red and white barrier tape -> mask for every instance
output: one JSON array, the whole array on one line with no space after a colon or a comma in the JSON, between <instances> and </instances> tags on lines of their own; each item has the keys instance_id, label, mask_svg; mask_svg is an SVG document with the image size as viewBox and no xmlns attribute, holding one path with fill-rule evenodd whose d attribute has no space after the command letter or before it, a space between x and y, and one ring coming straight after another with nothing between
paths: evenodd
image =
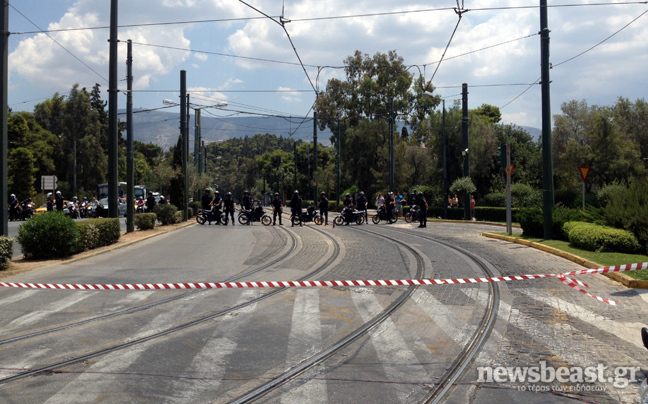
<instances>
[{"instance_id":1,"label":"red and white barrier tape","mask_svg":"<svg viewBox=\"0 0 648 404\"><path fill-rule=\"evenodd\" d=\"M643 269L648 269L648 262L640 263L581 270L558 274L547 274L517 275L487 278L441 279L417 279L395 280L350 280L316 281L289 281L267 282L226 282L204 283L175 283L153 284L52 284L28 283L0 282L0 287L47 289L103 290L164 290L258 288L324 287L347 286L355 287L362 286L395 286L461 284L481 283L526 280L555 277L565 284L585 294L598 300L612 305L616 305L615 301L592 295L578 286L588 287L589 285L569 277L577 275L632 271Z\"/></svg>"}]
</instances>

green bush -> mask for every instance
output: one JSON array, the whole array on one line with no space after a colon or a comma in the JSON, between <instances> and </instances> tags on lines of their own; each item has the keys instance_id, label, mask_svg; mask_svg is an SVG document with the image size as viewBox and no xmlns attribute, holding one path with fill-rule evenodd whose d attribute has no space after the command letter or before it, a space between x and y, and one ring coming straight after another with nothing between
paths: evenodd
<instances>
[{"instance_id":1,"label":"green bush","mask_svg":"<svg viewBox=\"0 0 648 404\"><path fill-rule=\"evenodd\" d=\"M475 206L475 219L479 221L501 222L506 223L506 208L496 207L487 207ZM518 214L520 210L519 208L511 208L512 217L512 221L517 223L518 219Z\"/></svg>"},{"instance_id":2,"label":"green bush","mask_svg":"<svg viewBox=\"0 0 648 404\"><path fill-rule=\"evenodd\" d=\"M178 210L176 206L171 204L166 204L162 205L156 205L154 209L154 213L156 214L157 219L162 225L173 224L177 222L176 218L176 214Z\"/></svg>"},{"instance_id":3,"label":"green bush","mask_svg":"<svg viewBox=\"0 0 648 404\"><path fill-rule=\"evenodd\" d=\"M629 231L583 222L567 222L563 230L568 233L570 244L576 247L598 252L608 252L635 253L640 250L640 244L634 235Z\"/></svg>"},{"instance_id":4,"label":"green bush","mask_svg":"<svg viewBox=\"0 0 648 404\"><path fill-rule=\"evenodd\" d=\"M0 270L5 269L7 264L11 259L13 254L13 238L10 237L0 236Z\"/></svg>"},{"instance_id":5,"label":"green bush","mask_svg":"<svg viewBox=\"0 0 648 404\"><path fill-rule=\"evenodd\" d=\"M173 223L170 222L169 224L171 224L183 222L184 220L184 212L182 211L177 211L175 214L175 218L173 222Z\"/></svg>"},{"instance_id":6,"label":"green bush","mask_svg":"<svg viewBox=\"0 0 648 404\"><path fill-rule=\"evenodd\" d=\"M541 208L536 206L536 207L523 208L519 212L518 216L518 220L523 230L523 235L530 237L544 238L544 221L543 212Z\"/></svg>"},{"instance_id":7,"label":"green bush","mask_svg":"<svg viewBox=\"0 0 648 404\"><path fill-rule=\"evenodd\" d=\"M464 220L464 212L463 208L447 208L447 220ZM444 218L444 207L430 207L427 212L428 217L440 218Z\"/></svg>"},{"instance_id":8,"label":"green bush","mask_svg":"<svg viewBox=\"0 0 648 404\"><path fill-rule=\"evenodd\" d=\"M553 219L552 234L552 238L567 241L569 241L568 234L564 230L564 224L568 222L589 222L587 215L582 209L571 209L560 206L555 206L552 213Z\"/></svg>"},{"instance_id":9,"label":"green bush","mask_svg":"<svg viewBox=\"0 0 648 404\"><path fill-rule=\"evenodd\" d=\"M140 230L150 230L154 228L156 223L157 217L155 213L142 213L134 215L134 225Z\"/></svg>"},{"instance_id":10,"label":"green bush","mask_svg":"<svg viewBox=\"0 0 648 404\"><path fill-rule=\"evenodd\" d=\"M450 194L457 194L460 196L464 196L467 194L473 194L476 190L476 186L474 185L469 177L462 177L455 180L452 184L450 188Z\"/></svg>"},{"instance_id":11,"label":"green bush","mask_svg":"<svg viewBox=\"0 0 648 404\"><path fill-rule=\"evenodd\" d=\"M556 205L563 206L569 208L577 208L582 206L582 192L580 188L577 190L572 189L560 190L554 190L554 201Z\"/></svg>"},{"instance_id":12,"label":"green bush","mask_svg":"<svg viewBox=\"0 0 648 404\"><path fill-rule=\"evenodd\" d=\"M648 179L642 179L634 182L624 191L609 196L608 203L604 210L605 221L611 226L628 230L632 232L645 249L648 243L648 197Z\"/></svg>"},{"instance_id":13,"label":"green bush","mask_svg":"<svg viewBox=\"0 0 648 404\"><path fill-rule=\"evenodd\" d=\"M506 207L506 193L490 193L481 198L479 205L487 207Z\"/></svg>"},{"instance_id":14,"label":"green bush","mask_svg":"<svg viewBox=\"0 0 648 404\"><path fill-rule=\"evenodd\" d=\"M74 252L81 252L113 244L117 242L121 235L120 223L118 218L101 218L97 219L91 219L75 223L79 229L80 238Z\"/></svg>"},{"instance_id":15,"label":"green bush","mask_svg":"<svg viewBox=\"0 0 648 404\"><path fill-rule=\"evenodd\" d=\"M614 195L623 194L627 191L627 187L623 185L616 183L612 183L614 184L607 185L599 189L596 194L598 202L601 206L607 206L608 202Z\"/></svg>"},{"instance_id":16,"label":"green bush","mask_svg":"<svg viewBox=\"0 0 648 404\"><path fill-rule=\"evenodd\" d=\"M541 192L535 189L529 185L520 183L516 183L511 185L511 189L512 205L519 208L533 206L542 203Z\"/></svg>"},{"instance_id":17,"label":"green bush","mask_svg":"<svg viewBox=\"0 0 648 404\"><path fill-rule=\"evenodd\" d=\"M196 216L198 212L198 210L201 206L201 204L199 201L195 201L190 203L189 208L190 215Z\"/></svg>"},{"instance_id":18,"label":"green bush","mask_svg":"<svg viewBox=\"0 0 648 404\"><path fill-rule=\"evenodd\" d=\"M25 258L32 259L59 258L68 256L75 252L80 235L78 227L72 219L58 212L47 212L47 213L35 216L31 218L19 228L17 240L21 246L21 249Z\"/></svg>"}]
</instances>

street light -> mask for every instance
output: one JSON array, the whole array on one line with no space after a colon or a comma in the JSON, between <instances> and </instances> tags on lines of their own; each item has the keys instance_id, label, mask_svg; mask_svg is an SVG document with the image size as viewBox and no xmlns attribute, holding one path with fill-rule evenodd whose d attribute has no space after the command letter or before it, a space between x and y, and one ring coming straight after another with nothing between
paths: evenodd
<instances>
[{"instance_id":1,"label":"street light","mask_svg":"<svg viewBox=\"0 0 648 404\"><path fill-rule=\"evenodd\" d=\"M445 116L446 112L445 107L445 99L442 99L442 154L443 176L444 198L443 202L444 210L444 219L447 219L448 191L447 175L446 160L446 139ZM423 98L428 99L434 99L435 97L431 92L425 91L422 95Z\"/></svg>"}]
</instances>

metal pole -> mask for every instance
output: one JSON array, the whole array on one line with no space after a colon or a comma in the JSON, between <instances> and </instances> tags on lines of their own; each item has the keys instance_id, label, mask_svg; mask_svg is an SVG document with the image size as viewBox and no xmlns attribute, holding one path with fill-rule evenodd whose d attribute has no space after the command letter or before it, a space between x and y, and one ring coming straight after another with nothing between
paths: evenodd
<instances>
[{"instance_id":1,"label":"metal pole","mask_svg":"<svg viewBox=\"0 0 648 404\"><path fill-rule=\"evenodd\" d=\"M443 148L442 152L443 172L444 200L444 219L447 219L448 199L448 191L449 193L448 184L447 172L446 159L446 129L445 122L446 116L445 103L445 99L442 99L442 105L443 109L442 114L442 136Z\"/></svg>"},{"instance_id":2,"label":"metal pole","mask_svg":"<svg viewBox=\"0 0 648 404\"><path fill-rule=\"evenodd\" d=\"M134 163L133 140L133 110L132 87L133 77L132 66L133 62L132 51L132 41L128 39L127 44L127 223L127 232L129 233L134 231L134 176Z\"/></svg>"},{"instance_id":3,"label":"metal pole","mask_svg":"<svg viewBox=\"0 0 648 404\"><path fill-rule=\"evenodd\" d=\"M196 167L199 174L201 173L200 166L200 151L199 153L201 138L201 109L197 108L195 111L195 131L194 154L194 163Z\"/></svg>"},{"instance_id":4,"label":"metal pole","mask_svg":"<svg viewBox=\"0 0 648 404\"><path fill-rule=\"evenodd\" d=\"M297 190L297 148L295 140L293 143L294 157L294 190Z\"/></svg>"},{"instance_id":5,"label":"metal pole","mask_svg":"<svg viewBox=\"0 0 648 404\"><path fill-rule=\"evenodd\" d=\"M550 43L548 23L548 19L547 0L540 0L540 19L541 41L541 82L542 104L542 145L543 167L543 205L544 227L544 239L551 239L553 222L552 215L554 200L553 173L551 135L550 83L549 43Z\"/></svg>"},{"instance_id":6,"label":"metal pole","mask_svg":"<svg viewBox=\"0 0 648 404\"><path fill-rule=\"evenodd\" d=\"M1 82L0 97L1 121L0 123L2 132L0 142L0 190L3 203L0 209L0 218L2 229L1 235L5 236L9 236L8 229L8 213L6 207L6 199L8 195L8 111L7 103L8 69L9 7L9 0L5 0L0 8L2 14L0 17L0 35L2 36L0 40L0 57L2 57L2 61L0 61L0 78Z\"/></svg>"},{"instance_id":7,"label":"metal pole","mask_svg":"<svg viewBox=\"0 0 648 404\"><path fill-rule=\"evenodd\" d=\"M337 205L339 208L340 200L340 168L341 154L340 156L341 150L341 146L340 142L341 138L340 134L341 130L340 124L340 120L339 117L337 121L338 121L337 146L337 181L336 183Z\"/></svg>"},{"instance_id":8,"label":"metal pole","mask_svg":"<svg viewBox=\"0 0 648 404\"><path fill-rule=\"evenodd\" d=\"M183 215L183 220L188 221L188 207L187 198L188 194L187 173L187 166L188 164L187 159L188 139L187 132L187 109L188 105L187 101L186 84L186 70L180 70L180 107L181 117L180 128L183 138L182 147L183 145L182 156L183 189L184 190L183 201L184 206Z\"/></svg>"},{"instance_id":9,"label":"metal pole","mask_svg":"<svg viewBox=\"0 0 648 404\"><path fill-rule=\"evenodd\" d=\"M394 164L394 132L395 122L394 103L392 98L390 102L390 166L389 191L394 192L394 173L395 169Z\"/></svg>"},{"instance_id":10,"label":"metal pole","mask_svg":"<svg viewBox=\"0 0 648 404\"><path fill-rule=\"evenodd\" d=\"M462 83L462 109L463 113L462 122L463 138L464 164L463 171L464 177L470 178L470 166L469 143L469 130L468 126L469 122L468 113L468 87L467 83ZM466 193L464 200L464 220L471 220L470 213L470 194Z\"/></svg>"},{"instance_id":11,"label":"metal pole","mask_svg":"<svg viewBox=\"0 0 648 404\"><path fill-rule=\"evenodd\" d=\"M108 144L108 212L109 217L114 218L118 217L118 129L118 35L118 0L111 0L110 28L109 51L109 91Z\"/></svg>"},{"instance_id":12,"label":"metal pole","mask_svg":"<svg viewBox=\"0 0 648 404\"><path fill-rule=\"evenodd\" d=\"M512 235L512 206L511 183L511 168L510 145L510 141L507 141L506 146L506 203L506 223L507 231L508 235Z\"/></svg>"},{"instance_id":13,"label":"metal pole","mask_svg":"<svg viewBox=\"0 0 648 404\"><path fill-rule=\"evenodd\" d=\"M583 181L583 185L582 200L582 209L585 210L585 200L586 186L585 181Z\"/></svg>"},{"instance_id":14,"label":"metal pole","mask_svg":"<svg viewBox=\"0 0 648 404\"><path fill-rule=\"evenodd\" d=\"M317 170L317 112L314 112L313 117L313 134L314 138L313 145L313 156L314 154L313 163L313 178ZM317 201L318 186L315 181L315 185L313 189L313 201Z\"/></svg>"},{"instance_id":15,"label":"metal pole","mask_svg":"<svg viewBox=\"0 0 648 404\"><path fill-rule=\"evenodd\" d=\"M306 145L308 146L308 163L307 174L308 184L307 191L307 195L310 195L311 193L311 152L310 145Z\"/></svg>"},{"instance_id":16,"label":"metal pole","mask_svg":"<svg viewBox=\"0 0 648 404\"><path fill-rule=\"evenodd\" d=\"M77 157L76 144L77 146L76 138L76 134L73 134L74 137L73 142L73 192L73 196L76 196L78 191L77 190Z\"/></svg>"},{"instance_id":17,"label":"metal pole","mask_svg":"<svg viewBox=\"0 0 648 404\"><path fill-rule=\"evenodd\" d=\"M202 173L206 174L207 173L206 154L206 147L204 141L201 140L202 146L202 169L203 169Z\"/></svg>"}]
</instances>

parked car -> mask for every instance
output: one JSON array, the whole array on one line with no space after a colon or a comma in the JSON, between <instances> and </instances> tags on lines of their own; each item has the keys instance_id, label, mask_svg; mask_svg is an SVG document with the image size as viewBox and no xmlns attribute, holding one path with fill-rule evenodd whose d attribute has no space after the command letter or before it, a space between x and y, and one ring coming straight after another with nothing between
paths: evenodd
<instances>
[{"instance_id":1,"label":"parked car","mask_svg":"<svg viewBox=\"0 0 648 404\"><path fill-rule=\"evenodd\" d=\"M35 215L42 214L47 212L47 206L48 205L44 204L36 209L35 209L34 213ZM68 206L68 203L71 201L65 200L64 201L64 206ZM56 210L56 208L54 205L54 210Z\"/></svg>"},{"instance_id":2,"label":"parked car","mask_svg":"<svg viewBox=\"0 0 648 404\"><path fill-rule=\"evenodd\" d=\"M95 206L92 207L92 217L108 217L108 198L101 198ZM118 197L118 216L126 216L127 212L127 206L126 202L122 199Z\"/></svg>"}]
</instances>

